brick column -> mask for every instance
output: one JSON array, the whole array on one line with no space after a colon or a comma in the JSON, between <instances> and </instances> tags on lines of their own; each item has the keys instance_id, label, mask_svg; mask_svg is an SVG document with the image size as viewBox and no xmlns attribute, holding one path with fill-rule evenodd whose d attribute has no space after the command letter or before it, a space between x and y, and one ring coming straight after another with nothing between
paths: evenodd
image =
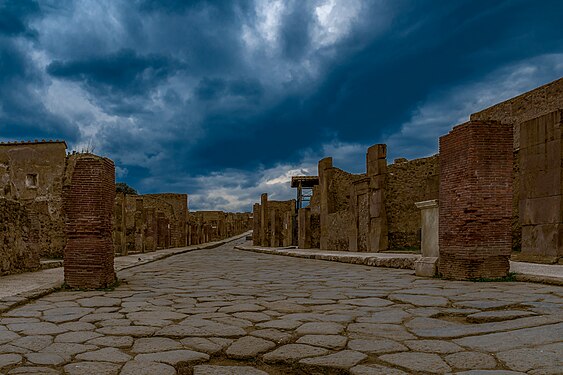
<instances>
[{"instance_id":1,"label":"brick column","mask_svg":"<svg viewBox=\"0 0 563 375\"><path fill-rule=\"evenodd\" d=\"M116 278L114 270L114 254L112 240L112 217L115 194L115 170L113 162L108 159L89 154L80 154L69 160L69 170L71 174L66 180L63 195L64 209L66 216L66 226L67 242L64 253L64 267L65 281L71 288L99 288L106 287L115 282Z\"/></svg>"},{"instance_id":2,"label":"brick column","mask_svg":"<svg viewBox=\"0 0 563 375\"><path fill-rule=\"evenodd\" d=\"M439 248L440 250L439 271L444 277L454 279L493 278L507 276L509 269L509 260L511 249L512 183L512 126L495 122L472 121L455 127L450 133L440 138Z\"/></svg>"}]
</instances>

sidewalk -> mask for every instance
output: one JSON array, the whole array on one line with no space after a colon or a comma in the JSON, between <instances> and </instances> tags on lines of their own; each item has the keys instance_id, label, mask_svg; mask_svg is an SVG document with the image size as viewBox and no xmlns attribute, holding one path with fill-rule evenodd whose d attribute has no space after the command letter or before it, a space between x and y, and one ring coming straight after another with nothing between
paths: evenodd
<instances>
[{"instance_id":1,"label":"sidewalk","mask_svg":"<svg viewBox=\"0 0 563 375\"><path fill-rule=\"evenodd\" d=\"M56 290L62 286L64 282L64 267L58 267L38 271L4 276L0 277L0 313L6 311L31 299L37 298L50 293ZM197 250L214 248L221 245L247 236L251 232L244 232L246 233L219 241L184 247L159 250L154 252L115 257L114 266L116 272L129 268L152 262L158 260L175 255Z\"/></svg>"},{"instance_id":2,"label":"sidewalk","mask_svg":"<svg viewBox=\"0 0 563 375\"><path fill-rule=\"evenodd\" d=\"M293 247L263 247L247 245L239 245L234 248L241 250L276 255L289 256L310 259L324 260L365 265L368 266L409 269L414 269L414 262L422 256L418 254L392 253L341 252L337 251L322 251L318 249L300 249ZM516 280L521 281L535 282L558 285L563 285L563 265L550 265L510 261L510 272L515 273Z\"/></svg>"}]
</instances>

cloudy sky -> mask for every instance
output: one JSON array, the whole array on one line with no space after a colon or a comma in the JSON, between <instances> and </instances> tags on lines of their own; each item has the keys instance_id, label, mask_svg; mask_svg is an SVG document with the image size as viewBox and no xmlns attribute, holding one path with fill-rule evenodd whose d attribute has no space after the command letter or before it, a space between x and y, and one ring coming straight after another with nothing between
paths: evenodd
<instances>
[{"instance_id":1,"label":"cloudy sky","mask_svg":"<svg viewBox=\"0 0 563 375\"><path fill-rule=\"evenodd\" d=\"M437 152L437 138L476 111L563 76L563 2L559 0L453 0L231 0L227 1L117 0L0 0L0 137L2 141L36 139L66 139L71 151L89 149L115 160L118 180L127 182L142 193L175 192L190 194L190 209L249 210L262 192L269 192L272 199L286 199L295 196L288 183L291 174L316 174L316 163L321 157L332 156L336 166L355 173L364 172L366 147L376 143L388 143L389 160L398 157L417 158Z\"/></svg>"}]
</instances>

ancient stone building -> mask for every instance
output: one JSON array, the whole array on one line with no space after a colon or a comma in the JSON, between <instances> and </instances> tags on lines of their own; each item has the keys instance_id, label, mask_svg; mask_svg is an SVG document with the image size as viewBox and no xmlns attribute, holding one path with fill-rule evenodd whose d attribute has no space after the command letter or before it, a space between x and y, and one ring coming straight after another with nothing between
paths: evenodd
<instances>
[{"instance_id":1,"label":"ancient stone building","mask_svg":"<svg viewBox=\"0 0 563 375\"><path fill-rule=\"evenodd\" d=\"M163 248L187 246L187 226L188 198L186 194L173 194L169 193L140 195L130 195L121 193L116 196L114 208L113 239L115 252L123 255L134 252L148 252Z\"/></svg>"},{"instance_id":2,"label":"ancient stone building","mask_svg":"<svg viewBox=\"0 0 563 375\"><path fill-rule=\"evenodd\" d=\"M64 225L64 218L62 214L62 182L66 165L66 143L62 141L36 141L27 142L0 143L0 197L6 198L20 202L26 209L34 227L38 227L39 233L37 237L40 256L48 257L62 257L65 244Z\"/></svg>"},{"instance_id":3,"label":"ancient stone building","mask_svg":"<svg viewBox=\"0 0 563 375\"><path fill-rule=\"evenodd\" d=\"M513 161L514 179L513 183L514 187L512 228L513 246L513 250L521 250L522 231L520 217L520 175L519 171L520 164L521 135L523 123L563 108L563 78L559 79L510 99L475 113L470 116L470 120L496 120L502 123L513 125L514 129L513 149L514 153Z\"/></svg>"},{"instance_id":4,"label":"ancient stone building","mask_svg":"<svg viewBox=\"0 0 563 375\"><path fill-rule=\"evenodd\" d=\"M318 169L319 175L319 187L314 191L313 198L317 195L320 207L320 237L319 244L321 249L326 250L355 251L366 251L375 252L388 249L388 241L386 205L387 167L385 145L374 145L367 150L366 157L366 173L358 175L348 173L332 165L332 158L326 158L319 161ZM301 216L303 222L310 221L307 211ZM301 242L310 242L304 238ZM306 236L307 232L301 231Z\"/></svg>"},{"instance_id":5,"label":"ancient stone building","mask_svg":"<svg viewBox=\"0 0 563 375\"><path fill-rule=\"evenodd\" d=\"M562 136L563 124L563 110L558 110L521 123L520 129L519 170L519 195L520 221L522 228L522 260L557 262L563 255L563 140Z\"/></svg>"},{"instance_id":6,"label":"ancient stone building","mask_svg":"<svg viewBox=\"0 0 563 375\"><path fill-rule=\"evenodd\" d=\"M190 212L188 216L187 229L189 245L195 245L207 242L216 241L235 236L243 233L253 228L252 214L248 213L229 213L221 211L197 211L195 212Z\"/></svg>"},{"instance_id":7,"label":"ancient stone building","mask_svg":"<svg viewBox=\"0 0 563 375\"><path fill-rule=\"evenodd\" d=\"M297 229L296 200L280 201L270 201L267 194L262 194L261 199L261 204L254 204L253 221L254 232L253 237L253 243L258 246L275 247L297 245Z\"/></svg>"}]
</instances>

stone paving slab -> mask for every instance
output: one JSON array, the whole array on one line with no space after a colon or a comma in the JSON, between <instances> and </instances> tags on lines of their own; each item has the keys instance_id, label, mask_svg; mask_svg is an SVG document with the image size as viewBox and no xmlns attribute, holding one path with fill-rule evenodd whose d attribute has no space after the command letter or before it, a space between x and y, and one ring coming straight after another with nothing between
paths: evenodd
<instances>
[{"instance_id":1,"label":"stone paving slab","mask_svg":"<svg viewBox=\"0 0 563 375\"><path fill-rule=\"evenodd\" d=\"M563 367L563 287L525 282L462 282L416 277L411 270L374 267L238 251L233 248L245 241L241 239L212 249L194 251L119 271L122 283L113 290L74 291L62 290L39 298L0 314L0 374L13 374L260 374L428 374L558 374Z\"/></svg>"},{"instance_id":2,"label":"stone paving slab","mask_svg":"<svg viewBox=\"0 0 563 375\"><path fill-rule=\"evenodd\" d=\"M392 253L377 253L355 252L330 251L315 249L299 249L294 246L288 247L267 247L253 246L248 242L235 248L235 249L266 254L296 257L300 258L322 260L365 265L367 266L408 269L415 269L414 262L422 256L418 254ZM510 272L515 273L515 277L517 281L522 281L542 283L557 285L563 285L563 265L551 265L522 262L510 261Z\"/></svg>"},{"instance_id":3,"label":"stone paving slab","mask_svg":"<svg viewBox=\"0 0 563 375\"><path fill-rule=\"evenodd\" d=\"M64 267L56 267L40 270L40 271L9 275L0 277L0 312L6 311L31 299L46 295L60 288L64 282ZM114 267L116 272L148 263L167 258L167 257L197 250L214 248L229 242L244 238L250 233L250 231L224 240L197 245L159 250L154 252L115 257L114 262Z\"/></svg>"}]
</instances>

